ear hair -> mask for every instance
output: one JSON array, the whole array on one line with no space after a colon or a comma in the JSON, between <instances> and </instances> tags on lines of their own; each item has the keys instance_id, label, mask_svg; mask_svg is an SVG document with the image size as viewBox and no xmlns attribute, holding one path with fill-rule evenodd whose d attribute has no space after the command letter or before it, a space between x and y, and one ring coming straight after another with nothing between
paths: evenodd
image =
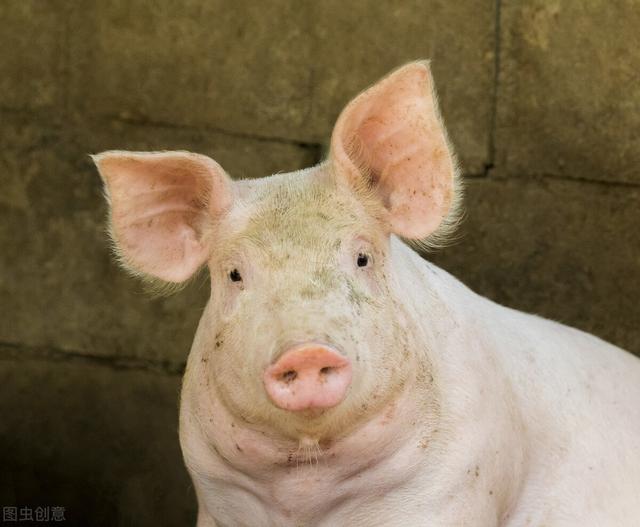
<instances>
[{"instance_id":1,"label":"ear hair","mask_svg":"<svg viewBox=\"0 0 640 527\"><path fill-rule=\"evenodd\" d=\"M456 158L441 119L431 74L427 61L409 64L393 72L350 102L340 115L332 134L330 159L337 177L359 190L372 189L387 212L387 221L391 231L425 249L442 245L459 223L462 188Z\"/></svg>"},{"instance_id":2,"label":"ear hair","mask_svg":"<svg viewBox=\"0 0 640 527\"><path fill-rule=\"evenodd\" d=\"M208 157L187 152L132 152L110 151L92 157L105 184L105 196L109 205L109 232L114 252L120 264L132 274L140 278L157 294L167 294L178 289L191 280L210 256L211 246L208 234L212 224L225 214L232 202L229 178L220 166Z\"/></svg>"}]
</instances>

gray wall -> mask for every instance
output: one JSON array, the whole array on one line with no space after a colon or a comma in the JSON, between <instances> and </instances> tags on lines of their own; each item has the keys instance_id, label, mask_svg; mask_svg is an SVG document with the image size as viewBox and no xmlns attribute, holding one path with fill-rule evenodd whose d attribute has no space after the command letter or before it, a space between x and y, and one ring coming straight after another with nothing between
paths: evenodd
<instances>
[{"instance_id":1,"label":"gray wall","mask_svg":"<svg viewBox=\"0 0 640 527\"><path fill-rule=\"evenodd\" d=\"M389 1L111 0L2 0L0 10L0 506L64 506L69 523L100 525L182 525L194 518L195 505L190 483L182 465L176 433L180 376L208 287L204 280L172 298L154 299L116 267L109 253L104 230L105 210L99 180L86 154L109 149L189 149L213 156L233 175L255 177L304 167L319 161L338 111L352 96L390 70L411 59L431 58L447 125L464 167L467 183L467 216L458 243L429 257L481 293L500 302L577 326L640 354L640 6L636 0L473 0Z\"/></svg>"}]
</instances>

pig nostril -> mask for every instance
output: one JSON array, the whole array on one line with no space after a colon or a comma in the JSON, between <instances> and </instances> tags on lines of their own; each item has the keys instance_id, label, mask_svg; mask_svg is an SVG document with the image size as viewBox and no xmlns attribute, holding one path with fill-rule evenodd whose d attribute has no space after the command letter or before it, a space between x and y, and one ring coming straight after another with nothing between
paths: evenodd
<instances>
[{"instance_id":1,"label":"pig nostril","mask_svg":"<svg viewBox=\"0 0 640 527\"><path fill-rule=\"evenodd\" d=\"M325 375L331 372L332 368L330 367L324 367L320 369L320 373L321 375Z\"/></svg>"},{"instance_id":2,"label":"pig nostril","mask_svg":"<svg viewBox=\"0 0 640 527\"><path fill-rule=\"evenodd\" d=\"M289 383L290 383L296 379L298 374L295 370L289 370L282 374L281 378L284 382Z\"/></svg>"}]
</instances>

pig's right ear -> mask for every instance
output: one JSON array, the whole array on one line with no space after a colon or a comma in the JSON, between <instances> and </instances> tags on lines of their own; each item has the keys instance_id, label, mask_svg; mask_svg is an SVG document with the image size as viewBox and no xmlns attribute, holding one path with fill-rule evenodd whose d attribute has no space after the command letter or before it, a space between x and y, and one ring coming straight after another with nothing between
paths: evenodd
<instances>
[{"instance_id":1,"label":"pig's right ear","mask_svg":"<svg viewBox=\"0 0 640 527\"><path fill-rule=\"evenodd\" d=\"M110 151L92 157L105 184L105 191L110 207L110 230L118 255L125 267L138 274L150 276L168 282L181 283L191 276L207 261L210 251L204 236L205 229L229 209L232 202L231 180L217 163L206 156L185 152L164 152L146 153Z\"/></svg>"}]
</instances>

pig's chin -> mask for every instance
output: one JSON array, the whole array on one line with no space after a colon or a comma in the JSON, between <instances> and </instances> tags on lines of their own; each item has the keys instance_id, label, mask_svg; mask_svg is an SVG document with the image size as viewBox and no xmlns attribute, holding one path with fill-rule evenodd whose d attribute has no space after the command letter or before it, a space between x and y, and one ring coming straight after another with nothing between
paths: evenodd
<instances>
[{"instance_id":1,"label":"pig's chin","mask_svg":"<svg viewBox=\"0 0 640 527\"><path fill-rule=\"evenodd\" d=\"M278 435L297 441L306 438L311 438L318 441L335 439L340 436L346 434L361 423L369 418L368 412L357 412L348 399L334 407L321 409L309 409L292 412L277 409L263 425L267 426Z\"/></svg>"}]
</instances>

